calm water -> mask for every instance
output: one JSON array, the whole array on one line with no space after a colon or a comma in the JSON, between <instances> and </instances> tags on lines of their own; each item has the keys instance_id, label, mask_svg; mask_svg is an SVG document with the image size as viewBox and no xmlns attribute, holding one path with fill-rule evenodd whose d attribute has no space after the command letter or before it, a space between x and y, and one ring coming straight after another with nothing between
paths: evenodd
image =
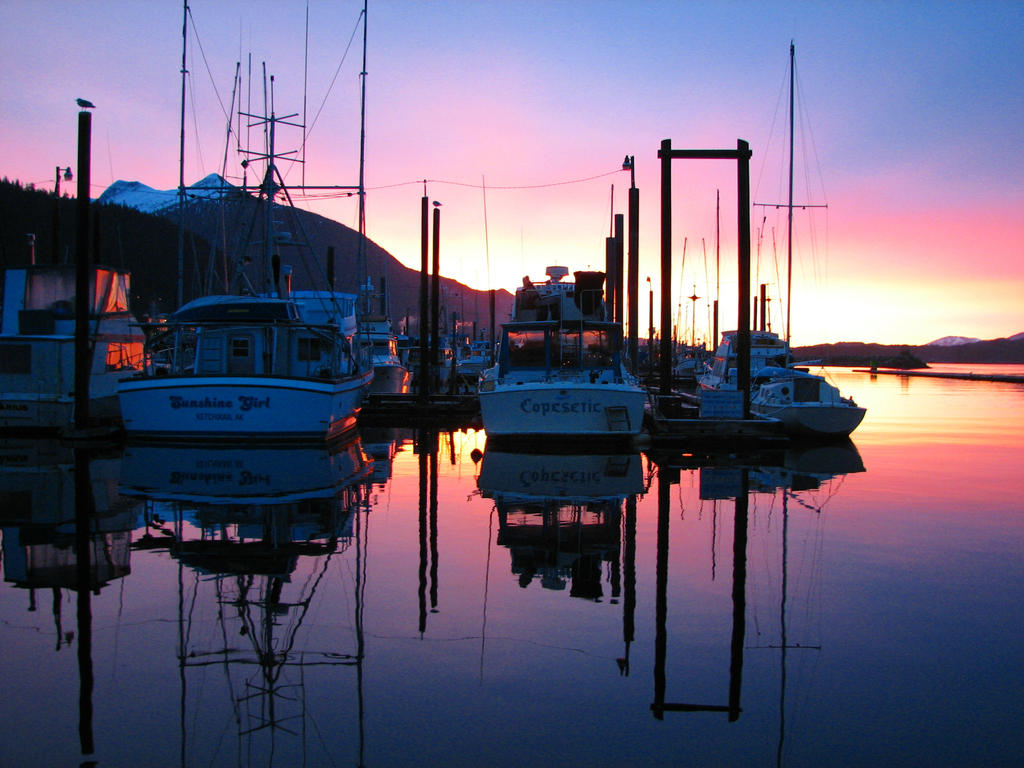
<instances>
[{"instance_id":1,"label":"calm water","mask_svg":"<svg viewBox=\"0 0 1024 768\"><path fill-rule=\"evenodd\" d=\"M678 452L625 456L523 455L486 449L483 433L429 435L377 430L335 452L300 448L217 450L130 447L86 456L51 443L0 442L0 486L4 581L0 588L0 765L76 765L91 760L102 766L679 765L1020 765L1024 751L1024 449L1024 385L881 377L834 370L831 377L869 411L850 446L711 456ZM75 534L77 493L97 510L88 536ZM78 574L76 553L92 553L88 574ZM94 589L73 589L86 576Z\"/></svg>"}]
</instances>

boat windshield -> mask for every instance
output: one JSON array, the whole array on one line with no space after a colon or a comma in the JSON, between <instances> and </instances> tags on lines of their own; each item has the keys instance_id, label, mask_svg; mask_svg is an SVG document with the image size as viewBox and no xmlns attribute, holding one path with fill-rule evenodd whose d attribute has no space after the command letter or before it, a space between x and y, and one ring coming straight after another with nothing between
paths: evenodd
<instances>
[{"instance_id":1,"label":"boat windshield","mask_svg":"<svg viewBox=\"0 0 1024 768\"><path fill-rule=\"evenodd\" d=\"M563 328L558 330L532 329L508 330L507 335L508 363L513 368L599 368L612 367L615 362L615 337L606 329L582 329Z\"/></svg>"},{"instance_id":2,"label":"boat windshield","mask_svg":"<svg viewBox=\"0 0 1024 768\"><path fill-rule=\"evenodd\" d=\"M518 330L508 332L508 342L509 362L512 367L545 368L547 364L545 353L545 330Z\"/></svg>"}]
</instances>

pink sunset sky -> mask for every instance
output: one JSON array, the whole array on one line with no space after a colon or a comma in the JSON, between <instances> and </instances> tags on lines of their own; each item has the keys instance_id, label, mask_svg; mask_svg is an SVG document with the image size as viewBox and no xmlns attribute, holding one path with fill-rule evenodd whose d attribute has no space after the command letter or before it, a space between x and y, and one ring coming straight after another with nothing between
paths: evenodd
<instances>
[{"instance_id":1,"label":"pink sunset sky","mask_svg":"<svg viewBox=\"0 0 1024 768\"><path fill-rule=\"evenodd\" d=\"M1024 162L1020 155L1024 109L1024 4L1017 2L710 3L698 2L419 2L370 2L368 17L366 142L367 234L402 262L418 268L420 196L442 202L441 271L476 288L515 288L525 274L539 280L549 264L602 269L611 212L625 213L630 174L621 170L623 155L634 155L641 203L641 284L660 285L660 141L671 138L674 148L735 148L737 138L750 142L753 202L784 202L789 41L796 43L797 106L795 201L827 206L794 213L793 344L848 340L917 344L952 334L988 339L1024 332ZM0 108L1 175L52 189L55 167L76 164L77 96L93 101L92 197L118 179L170 190L178 185L182 3L175 0L7 0L1 34L4 63ZM263 111L262 65L274 78L275 112L306 114L305 180L311 184L355 184L358 180L362 0L279 2L190 0L185 182L192 183L224 167L227 116L236 62L242 62L246 104ZM736 315L736 173L734 162L676 161L673 166L673 310L688 338L692 312L698 339L708 334L708 302L715 294L715 198L721 194L721 326L733 327ZM785 211L755 206L751 214L758 282L768 282L773 330L785 332ZM355 228L354 199L305 199L301 205ZM233 142L227 153L226 177L238 184L241 170ZM302 133L279 136L279 146L299 147ZM289 184L302 181L302 167L286 170ZM647 329L647 295L641 297L640 325Z\"/></svg>"}]
</instances>

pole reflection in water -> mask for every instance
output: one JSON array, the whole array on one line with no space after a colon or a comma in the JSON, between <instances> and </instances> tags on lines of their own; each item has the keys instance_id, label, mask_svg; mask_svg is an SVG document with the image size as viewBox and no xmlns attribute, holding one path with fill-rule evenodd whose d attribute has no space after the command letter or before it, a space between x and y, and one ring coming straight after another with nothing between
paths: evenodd
<instances>
[{"instance_id":1,"label":"pole reflection in water","mask_svg":"<svg viewBox=\"0 0 1024 768\"><path fill-rule=\"evenodd\" d=\"M207 698L205 669L220 669L226 683L237 728L234 750L239 755L264 755L268 764L305 764L312 738L306 688L310 669L336 666L356 668L360 765L363 751L362 634L368 495L373 469L357 440L344 445L303 447L258 446L249 448L127 446L122 490L147 499L147 528L164 532L163 538L139 543L152 550L162 541L178 565L181 765L225 759L231 750L227 743L208 753L211 735L199 733L208 722L203 713L223 706ZM318 627L302 630L336 554L353 556L354 650L342 649ZM190 678L197 673L199 682L190 696Z\"/></svg>"},{"instance_id":2,"label":"pole reflection in water","mask_svg":"<svg viewBox=\"0 0 1024 768\"><path fill-rule=\"evenodd\" d=\"M747 615L748 543L751 498L756 494L782 494L782 515L779 619L780 623L780 642L761 647L780 649L779 725L776 754L776 764L782 765L785 734L786 653L789 648L814 649L818 646L787 645L786 605L788 586L788 502L795 492L816 490L835 478L864 471L863 461L851 441L823 445L794 445L783 450L773 449L747 454L742 453L659 455L656 459L658 467L658 505L655 626L654 699L651 708L655 718L662 720L665 712L727 712L729 722L737 722L742 712L741 700ZM667 626L670 601L668 593L671 487L680 483L680 469L699 470L700 499L713 501L713 525L717 525L718 501L732 499L733 505L732 587L732 621L727 704L666 701L666 665L669 640ZM820 514L820 509L801 501L810 511ZM714 581L715 554L713 550L711 560ZM716 547L713 529L712 548Z\"/></svg>"},{"instance_id":3,"label":"pole reflection in water","mask_svg":"<svg viewBox=\"0 0 1024 768\"><path fill-rule=\"evenodd\" d=\"M417 431L415 449L419 462L419 494L418 499L419 519L419 587L418 591L419 619L418 631L421 637L426 630L427 623L428 571L429 575L429 613L438 612L438 544L437 529L438 507L438 433L428 430Z\"/></svg>"},{"instance_id":4,"label":"pole reflection in water","mask_svg":"<svg viewBox=\"0 0 1024 768\"><path fill-rule=\"evenodd\" d=\"M666 465L658 465L658 522L657 545L654 680L654 700L650 707L655 718L662 720L665 712L727 712L730 723L737 720L741 712L741 697L746 601L746 559L748 487L747 470L740 469L738 492L735 499L732 596L733 608L728 693L728 704L688 703L666 701L666 665L668 636L667 627L668 605L669 525L672 481L679 482L678 471Z\"/></svg>"}]
</instances>

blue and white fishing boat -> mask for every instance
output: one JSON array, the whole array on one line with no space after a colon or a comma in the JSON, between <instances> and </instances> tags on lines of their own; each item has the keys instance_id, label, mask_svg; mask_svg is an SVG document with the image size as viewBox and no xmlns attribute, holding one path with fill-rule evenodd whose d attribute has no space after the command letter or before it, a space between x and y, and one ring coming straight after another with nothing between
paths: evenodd
<instances>
[{"instance_id":1,"label":"blue and white fishing boat","mask_svg":"<svg viewBox=\"0 0 1024 768\"><path fill-rule=\"evenodd\" d=\"M286 209L274 202L282 187L275 164L274 126L285 118L268 117L270 149L259 197L263 214L263 257L255 291L248 276L242 276L243 295L211 295L185 303L163 323L149 326L144 372L119 381L118 389L125 431L130 435L150 438L279 439L334 439L354 428L364 395L374 376L367 350L356 345L356 295L325 290L291 291L289 269L280 263L277 247L289 238L275 229L275 213Z\"/></svg>"}]
</instances>

